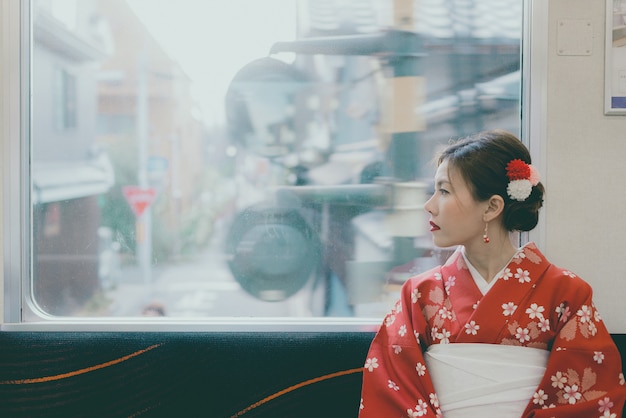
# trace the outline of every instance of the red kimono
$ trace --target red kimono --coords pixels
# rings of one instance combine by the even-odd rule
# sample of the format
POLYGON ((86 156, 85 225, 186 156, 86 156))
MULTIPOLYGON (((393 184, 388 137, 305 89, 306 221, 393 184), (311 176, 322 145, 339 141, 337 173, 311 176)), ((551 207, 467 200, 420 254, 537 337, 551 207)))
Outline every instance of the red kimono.
POLYGON ((385 319, 370 347, 364 369, 360 418, 442 417, 442 413, 422 352, 433 344, 466 343, 503 344, 545 349, 551 351, 545 373, 522 417, 602 417, 621 418, 626 396, 626 390, 619 352, 593 304, 591 287, 573 273, 550 264, 533 244, 529 243, 516 254, 490 290, 483 296, 470 273, 460 248, 449 259, 445 264, 408 280, 403 286, 400 299, 385 319))

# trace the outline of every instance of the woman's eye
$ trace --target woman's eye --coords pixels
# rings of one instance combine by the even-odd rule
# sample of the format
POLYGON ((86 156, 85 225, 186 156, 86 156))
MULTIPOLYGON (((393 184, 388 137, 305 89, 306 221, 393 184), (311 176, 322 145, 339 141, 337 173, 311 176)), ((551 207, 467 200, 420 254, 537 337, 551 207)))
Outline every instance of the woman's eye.
POLYGON ((441 188, 439 190, 440 194, 445 194, 443 195, 450 193, 446 190, 441 188))

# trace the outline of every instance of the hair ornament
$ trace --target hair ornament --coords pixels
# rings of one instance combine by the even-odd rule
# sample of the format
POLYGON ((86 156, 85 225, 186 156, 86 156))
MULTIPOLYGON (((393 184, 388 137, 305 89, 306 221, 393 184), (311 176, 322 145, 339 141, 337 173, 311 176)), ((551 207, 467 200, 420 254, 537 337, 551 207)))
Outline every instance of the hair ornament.
POLYGON ((511 199, 519 201, 525 201, 530 195, 532 191, 532 187, 537 185, 540 179, 537 169, 533 166, 524 162, 520 159, 514 159, 509 162, 506 167, 507 176, 509 179, 509 183, 507 187, 507 194, 511 199))

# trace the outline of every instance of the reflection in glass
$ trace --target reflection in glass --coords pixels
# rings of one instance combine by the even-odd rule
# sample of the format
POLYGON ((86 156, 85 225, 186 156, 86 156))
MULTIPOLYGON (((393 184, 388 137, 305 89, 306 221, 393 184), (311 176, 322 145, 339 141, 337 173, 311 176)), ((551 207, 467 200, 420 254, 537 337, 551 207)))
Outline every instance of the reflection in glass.
POLYGON ((448 140, 489 128, 503 128, 519 134, 521 3, 515 0, 432 1, 377 1, 251 0, 158 2, 151 0, 34 0, 32 10, 32 203, 33 301, 41 312, 55 316, 86 317, 381 317, 396 299, 400 286, 408 277, 442 262, 450 251, 432 247, 422 206, 430 192, 434 154, 448 140))

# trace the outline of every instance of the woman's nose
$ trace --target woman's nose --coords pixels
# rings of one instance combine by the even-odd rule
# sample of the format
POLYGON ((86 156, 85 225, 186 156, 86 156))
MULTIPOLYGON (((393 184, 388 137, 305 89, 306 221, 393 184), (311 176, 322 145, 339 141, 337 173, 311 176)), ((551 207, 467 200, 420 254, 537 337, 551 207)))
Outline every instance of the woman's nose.
POLYGON ((434 193, 426 202, 423 207, 424 207, 424 210, 429 213, 432 214, 432 202, 434 197, 434 193))

